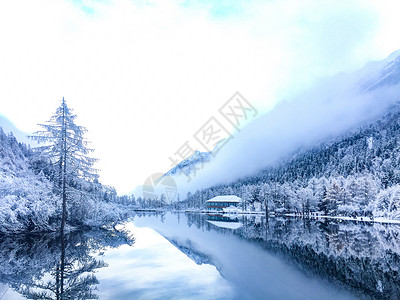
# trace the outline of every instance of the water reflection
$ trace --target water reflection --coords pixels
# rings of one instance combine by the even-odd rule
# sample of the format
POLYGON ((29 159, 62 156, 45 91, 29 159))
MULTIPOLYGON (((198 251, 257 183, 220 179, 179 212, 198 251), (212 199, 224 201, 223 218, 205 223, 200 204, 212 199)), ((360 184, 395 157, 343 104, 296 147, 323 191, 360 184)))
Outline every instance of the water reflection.
POLYGON ((199 263, 197 256, 193 252, 194 261, 189 253, 195 248, 187 247, 188 252, 184 253, 173 244, 174 238, 166 239, 152 229, 147 227, 140 228, 130 224, 129 228, 135 233, 135 243, 134 247, 123 246, 117 249, 112 249, 105 252, 104 259, 109 263, 109 267, 101 269, 96 275, 100 282, 98 287, 100 299, 227 299, 231 299, 235 297, 234 287, 222 277, 214 266, 205 262, 199 263))
POLYGON ((123 244, 132 244, 135 240, 125 232, 113 230, 92 230, 92 231, 68 233, 61 236, 56 234, 34 235, 21 235, 10 237, 1 236, 0 245, 0 282, 7 285, 24 297, 30 299, 97 299, 98 295, 95 292, 98 281, 94 274, 95 270, 108 266, 103 260, 96 258, 104 249, 111 247, 117 247, 123 244))
POLYGON ((207 214, 207 222, 214 225, 215 226, 223 228, 236 229, 240 228, 243 224, 240 222, 238 217, 236 216, 216 214, 207 214))
POLYGON ((262 216, 220 215, 160 213, 154 214, 137 214, 133 222, 127 224, 124 231, 99 230, 69 233, 61 239, 56 235, 0 237, 0 282, 13 290, 3 294, 4 290, 0 283, 0 298, 5 299, 97 299, 281 299, 400 299, 400 226, 323 220, 310 220, 290 218, 266 218, 262 216), (134 243, 132 233, 136 238, 134 243))
POLYGON ((266 219, 260 216, 235 216, 229 220, 224 216, 189 214, 179 216, 181 225, 177 224, 177 216, 168 214, 158 217, 142 217, 135 220, 136 224, 154 228, 195 261, 216 266, 222 276, 244 293, 244 298, 254 298, 267 297, 273 299, 334 299, 363 298, 400 299, 400 227, 395 225, 374 224, 320 220, 310 220, 290 218, 274 218, 266 219))

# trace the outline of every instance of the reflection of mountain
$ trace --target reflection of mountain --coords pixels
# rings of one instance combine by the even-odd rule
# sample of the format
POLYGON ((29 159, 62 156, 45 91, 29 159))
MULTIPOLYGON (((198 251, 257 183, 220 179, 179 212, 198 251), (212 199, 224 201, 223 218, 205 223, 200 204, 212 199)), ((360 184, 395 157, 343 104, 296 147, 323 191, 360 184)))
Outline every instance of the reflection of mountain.
POLYGON ((212 257, 208 256, 195 248, 197 247, 189 240, 184 240, 186 241, 181 242, 172 238, 168 238, 166 239, 183 253, 185 254, 198 265, 207 264, 214 265, 212 262, 212 257))
POLYGON ((28 299, 98 299, 94 291, 98 282, 94 274, 94 270, 107 266, 107 264, 94 256, 107 247, 116 247, 123 244, 132 244, 133 240, 123 232, 99 230, 85 232, 75 232, 67 234, 63 237, 63 242, 57 234, 39 235, 22 235, 10 237, 3 237, 0 243, 0 283, 4 283, 28 299))
POLYGON ((333 222, 327 222, 316 224, 309 224, 298 222, 292 222, 287 224, 283 221, 278 224, 274 224, 271 232, 271 236, 265 240, 265 248, 275 253, 283 255, 288 258, 300 268, 319 276, 346 286, 376 298, 395 299, 400 298, 400 250, 399 246, 400 230, 397 226, 373 225, 356 225, 349 223, 340 224, 333 222), (281 226, 286 230, 280 230, 281 226))
MULTIPOLYGON (((299 219, 285 219, 273 218, 266 222, 264 218, 252 216, 241 216, 239 221, 244 225, 240 228, 235 230, 215 226, 209 223, 207 216, 198 214, 186 214, 189 230, 183 226, 170 226, 171 221, 165 221, 157 228, 157 224, 151 225, 179 249, 198 264, 205 263, 215 265, 223 277, 239 286, 246 285, 243 289, 256 291, 254 295, 269 295, 273 298, 289 298, 294 295, 286 287, 301 290, 305 298, 317 298, 319 292, 314 293, 313 280, 317 282, 329 282, 339 290, 347 290, 352 292, 353 297, 358 296, 385 299, 400 299, 400 227, 377 224, 355 224, 351 222, 315 221, 299 219), (294 270, 288 275, 288 266, 294 270), (298 271, 305 277, 298 278, 298 271)), ((325 299, 336 299, 334 294, 325 291, 319 296, 325 299)))
POLYGON ((289 260, 301 270, 305 270, 314 276, 316 275, 352 289, 374 297, 392 299, 400 297, 400 277, 398 273, 400 266, 400 249, 399 245, 400 233, 400 228, 376 224, 372 225, 359 225, 351 223, 322 222, 316 223, 308 221, 294 220, 273 220, 265 224, 265 234, 261 234, 250 227, 239 234, 258 242, 267 250, 282 256, 289 260))

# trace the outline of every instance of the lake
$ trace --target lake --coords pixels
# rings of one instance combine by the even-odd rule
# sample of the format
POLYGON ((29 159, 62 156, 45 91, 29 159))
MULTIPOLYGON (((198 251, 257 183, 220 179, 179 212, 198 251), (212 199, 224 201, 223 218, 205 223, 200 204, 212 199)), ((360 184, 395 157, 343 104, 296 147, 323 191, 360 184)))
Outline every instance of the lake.
POLYGON ((63 299, 107 299, 400 299, 400 226, 343 221, 315 220, 295 218, 267 218, 263 216, 237 215, 226 216, 189 213, 138 213, 133 219, 116 230, 95 230, 69 233, 62 238, 54 234, 11 237, 0 237, 0 299, 63 299))

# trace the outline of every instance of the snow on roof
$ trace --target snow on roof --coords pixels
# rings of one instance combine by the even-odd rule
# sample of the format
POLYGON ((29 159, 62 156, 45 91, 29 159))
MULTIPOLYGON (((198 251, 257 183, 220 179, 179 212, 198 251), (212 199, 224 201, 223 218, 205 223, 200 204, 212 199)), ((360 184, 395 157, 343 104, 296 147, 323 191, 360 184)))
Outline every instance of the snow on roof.
POLYGON ((206 221, 218 227, 232 229, 236 229, 240 228, 243 224, 239 222, 230 222, 216 221, 212 221, 208 220, 206 221))
POLYGON ((227 195, 225 196, 217 196, 213 198, 206 201, 207 202, 233 202, 237 203, 241 202, 241 198, 237 196, 233 195, 227 195))

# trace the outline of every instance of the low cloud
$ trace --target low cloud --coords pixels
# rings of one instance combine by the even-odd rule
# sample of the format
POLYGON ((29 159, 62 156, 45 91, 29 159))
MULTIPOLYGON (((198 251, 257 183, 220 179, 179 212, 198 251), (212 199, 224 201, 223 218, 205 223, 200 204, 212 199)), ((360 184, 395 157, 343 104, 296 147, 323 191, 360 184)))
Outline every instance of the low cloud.
MULTIPOLYGON (((351 74, 344 74, 319 82, 313 89, 294 98, 290 101, 286 101, 279 104, 271 111, 247 126, 222 148, 215 158, 200 171, 196 175, 189 183, 185 182, 185 178, 177 178, 180 193, 185 194, 187 190, 192 190, 230 182, 242 177, 255 174, 264 168, 274 165, 287 156, 300 149, 307 149, 329 139, 334 138, 383 114, 391 105, 400 100, 400 84, 394 84, 388 85, 381 81, 383 68, 388 61, 370 64, 358 72, 351 74)), ((384 71, 390 73, 390 69, 384 71)))

